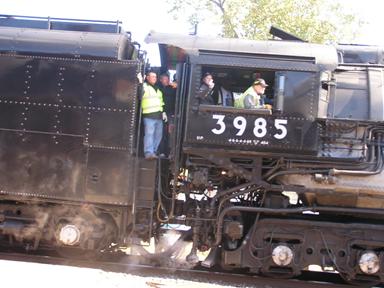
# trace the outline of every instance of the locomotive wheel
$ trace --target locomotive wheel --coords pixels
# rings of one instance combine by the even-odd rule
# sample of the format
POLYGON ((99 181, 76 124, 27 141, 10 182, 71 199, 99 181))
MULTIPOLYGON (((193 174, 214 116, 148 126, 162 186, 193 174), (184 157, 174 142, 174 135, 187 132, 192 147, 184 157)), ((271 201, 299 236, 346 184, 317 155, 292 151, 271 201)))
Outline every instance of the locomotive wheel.
POLYGON ((61 246, 56 248, 57 253, 62 257, 67 258, 78 260, 94 260, 98 259, 102 256, 104 252, 108 251, 113 241, 112 239, 116 239, 117 234, 115 229, 114 232, 109 235, 105 234, 105 235, 99 242, 96 248, 91 250, 92 249, 84 249, 77 247, 65 246, 61 246))
MULTIPOLYGON (((92 218, 94 220, 89 220, 92 215, 83 213, 73 219, 73 223, 77 223, 76 227, 80 227, 77 231, 82 231, 79 234, 78 243, 74 246, 62 244, 56 247, 57 253, 62 257, 80 260, 94 260, 100 258, 103 252, 108 251, 116 240, 118 235, 117 228, 112 218, 107 214, 97 216, 92 218), (89 243, 93 243, 92 249, 85 249, 82 247, 87 247, 89 243), (86 231, 87 226, 92 228, 86 231)), ((75 226, 71 224, 63 224, 69 226, 75 226)))

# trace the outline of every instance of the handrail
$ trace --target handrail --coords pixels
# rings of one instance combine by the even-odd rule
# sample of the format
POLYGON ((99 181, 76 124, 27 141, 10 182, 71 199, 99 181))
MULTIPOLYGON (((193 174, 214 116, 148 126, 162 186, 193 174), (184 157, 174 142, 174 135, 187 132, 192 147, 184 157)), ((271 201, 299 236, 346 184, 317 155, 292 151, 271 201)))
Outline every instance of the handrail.
POLYGON ((7 18, 25 20, 40 20, 53 21, 51 20, 60 21, 72 21, 82 23, 91 23, 110 24, 116 24, 114 23, 122 24, 122 21, 118 20, 114 21, 108 20, 88 20, 72 18, 59 18, 47 16, 48 17, 34 16, 12 15, 4 14, 0 14, 0 18, 7 18))

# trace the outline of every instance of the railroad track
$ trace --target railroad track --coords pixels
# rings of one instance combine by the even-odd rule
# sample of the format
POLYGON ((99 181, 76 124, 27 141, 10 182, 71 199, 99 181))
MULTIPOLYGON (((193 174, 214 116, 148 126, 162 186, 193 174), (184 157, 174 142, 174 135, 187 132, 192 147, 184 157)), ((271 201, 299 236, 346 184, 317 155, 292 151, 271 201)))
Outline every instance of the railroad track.
POLYGON ((13 252, 6 252, 2 251, 0 254, 0 260, 31 262, 43 264, 49 264, 100 269, 111 272, 127 273, 144 277, 165 277, 173 279, 178 279, 209 283, 213 282, 216 284, 239 287, 278 288, 299 288, 303 287, 308 288, 323 288, 327 287, 338 288, 355 287, 343 283, 341 278, 334 273, 305 272, 299 279, 287 279, 265 278, 263 277, 231 272, 215 271, 204 269, 188 269, 182 268, 180 269, 139 264, 134 263, 138 259, 131 256, 120 256, 114 259, 110 257, 100 261, 78 260, 67 259, 51 255, 28 254, 13 252))

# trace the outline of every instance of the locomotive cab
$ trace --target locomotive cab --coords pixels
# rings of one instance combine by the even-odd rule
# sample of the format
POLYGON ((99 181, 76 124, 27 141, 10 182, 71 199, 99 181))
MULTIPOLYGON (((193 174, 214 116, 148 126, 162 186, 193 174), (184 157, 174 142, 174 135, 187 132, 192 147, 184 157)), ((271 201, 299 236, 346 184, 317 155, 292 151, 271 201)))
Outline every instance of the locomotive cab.
POLYGON ((328 77, 337 65, 337 52, 333 47, 290 41, 253 41, 234 39, 207 39, 196 37, 169 36, 153 32, 147 37, 147 41, 160 43, 163 65, 170 67, 173 58, 179 59, 179 66, 185 67, 176 72, 187 76, 188 81, 184 81, 178 95, 179 102, 184 102, 185 113, 179 117, 185 125, 182 141, 182 150, 190 156, 190 162, 198 157, 207 159, 225 157, 241 158, 274 157, 317 157, 319 141, 319 129, 316 119, 324 113, 328 106, 328 77), (264 109, 247 109, 234 107, 233 102, 223 98, 215 105, 199 104, 197 97, 203 75, 207 72, 211 73, 218 90, 223 89, 236 100, 253 82, 257 78, 264 78, 269 85, 266 91, 266 101, 272 105, 272 110, 264 109))
POLYGON ((186 183, 174 189, 175 196, 182 192, 186 198, 182 204, 184 213, 193 229, 193 246, 189 259, 194 259, 196 250, 211 247, 221 252, 218 260, 207 260, 203 264, 209 266, 218 261, 226 268, 242 267, 254 272, 280 277, 291 277, 299 274, 311 264, 334 267, 349 281, 360 283, 376 283, 383 280, 384 275, 376 270, 372 273, 365 268, 365 257, 379 258, 384 245, 381 225, 384 187, 381 182, 383 166, 382 144, 383 68, 380 64, 362 63, 339 63, 340 52, 335 47, 292 41, 251 41, 235 39, 215 39, 150 33, 146 41, 160 43, 163 68, 178 63, 177 75, 181 82, 178 91, 178 133, 176 139, 176 160, 173 175, 182 175, 186 183), (203 75, 207 72, 212 74, 215 84, 231 92, 234 98, 246 90, 256 78, 264 78, 269 86, 266 90, 267 97, 271 102, 273 110, 236 108, 223 101, 214 105, 199 104, 197 97, 203 75))

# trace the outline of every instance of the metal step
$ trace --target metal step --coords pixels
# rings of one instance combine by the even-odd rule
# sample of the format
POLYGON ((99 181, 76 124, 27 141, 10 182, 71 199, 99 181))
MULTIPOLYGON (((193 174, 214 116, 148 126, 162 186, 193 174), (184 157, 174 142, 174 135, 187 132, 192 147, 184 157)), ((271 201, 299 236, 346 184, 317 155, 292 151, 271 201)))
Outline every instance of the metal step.
POLYGON ((139 161, 138 182, 136 194, 136 207, 151 208, 153 204, 153 200, 156 188, 156 177, 157 161, 140 158, 139 161))

